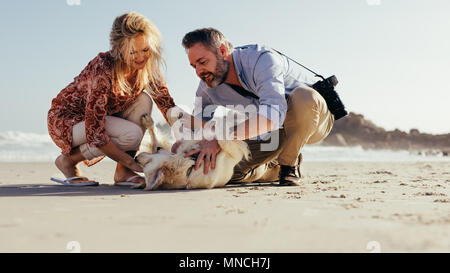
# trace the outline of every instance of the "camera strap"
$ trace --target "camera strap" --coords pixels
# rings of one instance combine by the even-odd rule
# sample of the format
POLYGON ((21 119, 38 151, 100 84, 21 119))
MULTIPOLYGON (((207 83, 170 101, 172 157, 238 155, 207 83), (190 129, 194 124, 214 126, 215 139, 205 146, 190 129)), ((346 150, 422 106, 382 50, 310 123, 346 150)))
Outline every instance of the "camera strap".
POLYGON ((334 75, 326 79, 312 70, 296 61, 284 54, 272 48, 272 50, 285 57, 289 60, 293 62, 312 73, 317 77, 319 77, 323 80, 317 82, 311 86, 326 100, 327 106, 330 111, 334 116, 335 120, 337 120, 347 115, 348 113, 345 108, 342 102, 337 93, 334 89, 334 86, 338 83, 337 79, 334 75))
POLYGON ((259 97, 253 93, 248 91, 242 87, 240 86, 230 84, 226 84, 229 86, 235 91, 241 95, 241 96, 246 97, 251 97, 256 99, 259 100, 259 97))
POLYGON ((291 58, 283 53, 273 48, 271 49, 273 50, 279 54, 294 62, 295 63, 300 66, 312 73, 317 77, 322 78, 320 79, 325 80, 325 78, 321 75, 318 74, 312 70, 305 66, 301 64, 295 60, 291 58))

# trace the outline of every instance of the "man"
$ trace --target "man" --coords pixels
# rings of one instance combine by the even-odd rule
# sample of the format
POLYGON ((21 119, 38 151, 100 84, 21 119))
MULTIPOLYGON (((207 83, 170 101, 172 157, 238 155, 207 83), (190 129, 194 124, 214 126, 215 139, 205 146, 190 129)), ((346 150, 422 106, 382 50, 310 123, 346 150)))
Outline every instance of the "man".
MULTIPOLYGON (((301 150, 304 145, 318 142, 325 138, 330 132, 335 119, 328 109, 324 98, 307 84, 300 80, 300 68, 272 49, 261 45, 250 45, 234 48, 221 32, 212 28, 204 28, 187 33, 183 39, 182 43, 187 53, 190 64, 195 70, 197 75, 201 80, 196 95, 202 103, 196 103, 196 108, 203 110, 212 105, 220 105, 224 106, 235 105, 255 105, 257 113, 245 121, 235 126, 231 134, 233 138, 245 140, 248 144, 252 154, 250 162, 242 162, 235 168, 232 180, 237 182, 266 181, 279 180, 280 185, 298 185, 301 175, 298 168, 301 162, 301 150), (261 148, 268 141, 254 138, 267 133, 279 137, 279 145, 268 151, 261 148)), ((204 162, 204 172, 207 173, 209 168, 215 169, 215 158, 220 149, 216 139, 208 140, 200 141, 200 149, 191 152, 187 156, 198 154, 195 168, 198 169, 201 163, 204 162)))

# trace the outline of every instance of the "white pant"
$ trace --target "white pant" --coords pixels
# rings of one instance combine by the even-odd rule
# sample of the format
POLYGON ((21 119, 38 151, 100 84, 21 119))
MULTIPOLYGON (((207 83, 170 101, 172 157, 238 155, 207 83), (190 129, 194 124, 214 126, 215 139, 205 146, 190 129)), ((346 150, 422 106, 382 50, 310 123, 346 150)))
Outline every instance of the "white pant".
MULTIPOLYGON (((105 128, 106 132, 114 143, 123 151, 136 151, 138 150, 146 128, 141 126, 141 116, 145 114, 151 114, 153 104, 149 95, 143 92, 137 98, 134 104, 124 111, 114 116, 106 116, 105 128)), ((80 147, 80 150, 85 159, 89 160, 104 155, 98 148, 88 145, 85 132, 85 121, 83 121, 73 126, 72 135, 73 133, 72 147, 80 147)))

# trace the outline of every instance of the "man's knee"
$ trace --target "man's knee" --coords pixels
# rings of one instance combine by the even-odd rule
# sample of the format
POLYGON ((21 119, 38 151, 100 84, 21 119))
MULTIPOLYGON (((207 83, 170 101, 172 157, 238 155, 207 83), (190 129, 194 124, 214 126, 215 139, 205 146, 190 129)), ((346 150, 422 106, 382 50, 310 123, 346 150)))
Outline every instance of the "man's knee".
POLYGON ((307 111, 311 109, 318 109, 321 105, 319 104, 324 103, 323 99, 319 93, 315 90, 309 87, 299 87, 295 89, 294 89, 290 95, 289 97, 290 103, 296 110, 297 111, 307 111))
POLYGON ((306 137, 303 143, 315 143, 325 138, 332 128, 334 120, 332 115, 328 109, 327 105, 323 97, 314 89, 307 87, 299 87, 292 92, 290 97, 292 100, 290 105, 291 109, 290 116, 291 114, 289 125, 287 129, 291 132, 299 132, 306 137))

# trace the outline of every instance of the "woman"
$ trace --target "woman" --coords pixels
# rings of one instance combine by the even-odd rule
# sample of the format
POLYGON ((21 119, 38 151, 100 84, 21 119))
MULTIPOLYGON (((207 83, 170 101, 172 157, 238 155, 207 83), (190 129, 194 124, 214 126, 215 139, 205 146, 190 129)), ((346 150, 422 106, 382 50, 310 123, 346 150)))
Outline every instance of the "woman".
POLYGON ((144 183, 144 179, 135 173, 142 172, 142 168, 134 160, 134 156, 140 145, 145 130, 139 122, 142 115, 151 113, 152 103, 150 96, 142 91, 146 89, 166 119, 166 111, 175 105, 164 82, 159 68, 162 62, 160 42, 160 34, 156 27, 142 15, 131 11, 118 17, 114 21, 110 35, 111 50, 105 53, 101 53, 88 64, 78 77, 56 96, 48 113, 48 127, 49 133, 56 145, 62 149, 62 154, 54 161, 57 167, 67 179, 59 182, 70 185, 98 185, 98 183, 81 176, 77 164, 83 160, 89 167, 101 160, 105 155, 117 162, 114 178, 115 183, 126 181, 136 183, 144 183))

